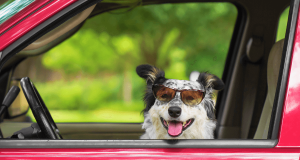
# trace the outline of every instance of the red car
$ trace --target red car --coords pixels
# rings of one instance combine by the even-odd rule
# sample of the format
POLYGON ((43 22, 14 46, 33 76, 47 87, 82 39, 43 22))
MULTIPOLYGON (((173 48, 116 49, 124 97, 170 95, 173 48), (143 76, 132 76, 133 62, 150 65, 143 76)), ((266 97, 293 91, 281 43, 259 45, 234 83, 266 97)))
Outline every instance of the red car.
MULTIPOLYGON (((1 0, 0 5, 0 69, 0 96, 3 102, 0 111, 4 119, 3 123, 1 119, 0 159, 146 159, 300 159, 300 131, 298 127, 300 112, 299 88, 300 80, 298 62, 300 65, 300 21, 299 10, 300 0, 284 0, 278 1, 264 0, 196 1, 166 0, 127 0, 121 1, 105 0, 28 0, 20 2, 16 0, 1 0), (218 94, 216 105, 217 126, 214 139, 158 140, 139 140, 139 136, 143 133, 140 123, 55 123, 42 98, 43 94, 37 90, 26 74, 18 79, 14 75, 23 75, 26 71, 16 67, 27 58, 44 53, 67 39, 78 31, 86 19, 99 16, 108 12, 113 13, 117 9, 125 9, 130 10, 135 7, 142 7, 172 3, 180 4, 189 2, 197 2, 200 6, 205 2, 215 4, 226 2, 235 7, 237 14, 224 59, 224 68, 221 76, 226 88, 218 94), (11 81, 19 81, 37 123, 27 122, 23 119, 17 120, 22 114, 17 116, 11 115, 6 110, 13 102, 19 90, 14 88, 10 91, 11 81), (290 7, 284 40, 276 41, 276 37, 280 15, 288 6, 290 7)), ((171 11, 158 14, 162 23, 171 18, 167 16, 171 11)), ((219 29, 226 26, 222 19, 216 19, 222 24, 216 24, 219 29)), ((174 55, 184 55, 185 51, 179 49, 174 51, 174 55)), ((126 44, 123 50, 127 50, 133 40, 126 40, 126 44)), ((211 45, 209 49, 213 50, 213 46, 218 45, 216 40, 210 40, 211 45)), ((197 22, 190 20, 179 31, 190 25, 197 22)), ((178 17, 184 15, 179 8, 176 12, 178 17)), ((193 14, 196 18, 205 17, 205 14, 193 14)), ((222 6, 212 13, 222 13, 222 6)), ((199 30, 199 33, 208 32, 210 28, 199 30)), ((111 19, 98 24, 105 26, 111 19)), ((145 58, 145 62, 150 62, 152 58, 145 58)), ((88 47, 92 44, 87 44, 85 49, 89 52, 88 47)), ((163 55, 162 48, 157 56, 163 55)), ((183 22, 188 18, 184 18, 179 20, 183 22)), ((221 36, 222 30, 216 34, 221 36)), ((72 60, 72 56, 64 58, 72 60)), ((119 24, 113 24, 117 29, 119 24)), ((120 52, 120 58, 125 53, 120 52)), ((131 30, 137 30, 142 28, 134 28, 131 30)), ((132 24, 136 21, 127 21, 132 24)), ((108 63, 117 63, 112 60, 108 63)), ((173 30, 175 35, 178 30, 173 30)), ((115 39, 116 44, 120 39, 115 39)), ((202 41, 208 41, 204 37, 202 41)), ((204 46, 194 45, 200 48, 204 46)), ((173 58, 177 61, 178 57, 173 58)))

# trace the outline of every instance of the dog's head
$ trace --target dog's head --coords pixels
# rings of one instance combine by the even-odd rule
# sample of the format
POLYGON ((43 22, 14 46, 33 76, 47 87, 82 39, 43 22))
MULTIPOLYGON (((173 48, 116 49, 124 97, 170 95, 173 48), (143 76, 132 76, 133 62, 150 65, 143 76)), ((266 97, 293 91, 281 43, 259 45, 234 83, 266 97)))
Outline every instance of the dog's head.
POLYGON ((165 76, 164 71, 150 65, 141 65, 136 68, 136 73, 147 81, 147 88, 144 97, 145 105, 145 109, 143 110, 145 119, 143 127, 148 133, 150 138, 166 139, 173 138, 213 138, 213 132, 215 125, 214 103, 212 99, 213 94, 212 90, 222 90, 225 84, 217 76, 207 73, 200 73, 196 81, 170 79, 166 79, 165 76))

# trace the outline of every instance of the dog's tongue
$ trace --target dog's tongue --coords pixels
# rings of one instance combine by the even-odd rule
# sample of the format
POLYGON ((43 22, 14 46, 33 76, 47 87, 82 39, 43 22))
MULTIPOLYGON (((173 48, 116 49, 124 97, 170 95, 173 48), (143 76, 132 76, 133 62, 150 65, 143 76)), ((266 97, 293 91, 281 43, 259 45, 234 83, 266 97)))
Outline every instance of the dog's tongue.
POLYGON ((182 127, 183 129, 182 124, 182 122, 175 121, 171 121, 169 124, 168 129, 168 133, 172 136, 178 136, 182 131, 182 127))

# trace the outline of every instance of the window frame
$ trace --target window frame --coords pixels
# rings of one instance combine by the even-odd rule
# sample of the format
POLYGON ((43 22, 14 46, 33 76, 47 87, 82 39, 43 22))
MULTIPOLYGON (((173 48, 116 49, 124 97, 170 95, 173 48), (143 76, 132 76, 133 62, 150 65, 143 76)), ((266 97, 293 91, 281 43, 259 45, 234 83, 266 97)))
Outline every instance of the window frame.
POLYGON ((292 0, 291 2, 287 25, 285 38, 284 42, 282 58, 279 73, 274 102, 271 116, 269 129, 268 134, 268 139, 278 139, 279 132, 281 120, 282 120, 282 114, 284 101, 286 93, 288 77, 289 77, 290 65, 293 51, 295 34, 297 26, 298 15, 299 11, 299 7, 300 3, 299 0, 292 0))
POLYGON ((238 4, 234 4, 236 7, 238 12, 237 17, 235 24, 234 29, 229 47, 228 53, 226 59, 224 68, 222 76, 222 81, 226 84, 224 88, 221 92, 218 93, 218 96, 215 107, 216 111, 217 122, 216 133, 218 133, 219 125, 222 118, 223 113, 227 96, 226 96, 229 91, 229 84, 232 78, 233 73, 235 65, 235 64, 230 62, 235 62, 237 57, 243 35, 247 20, 247 14, 246 9, 242 6, 238 4))

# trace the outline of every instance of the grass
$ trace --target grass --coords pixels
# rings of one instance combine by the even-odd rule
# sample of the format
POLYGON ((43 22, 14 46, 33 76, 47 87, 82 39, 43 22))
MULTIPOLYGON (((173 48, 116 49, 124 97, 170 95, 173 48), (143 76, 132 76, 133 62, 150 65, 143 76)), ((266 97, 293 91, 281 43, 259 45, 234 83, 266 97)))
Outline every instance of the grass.
MULTIPOLYGON (((123 123, 139 123, 143 122, 143 118, 142 113, 141 115, 139 111, 122 111, 106 109, 101 109, 97 110, 84 111, 76 110, 50 110, 50 112, 55 122, 74 122, 72 123, 81 122, 102 122, 123 123)), ((29 115, 34 122, 36 120, 35 119, 31 111, 28 111, 28 117, 29 115)))

